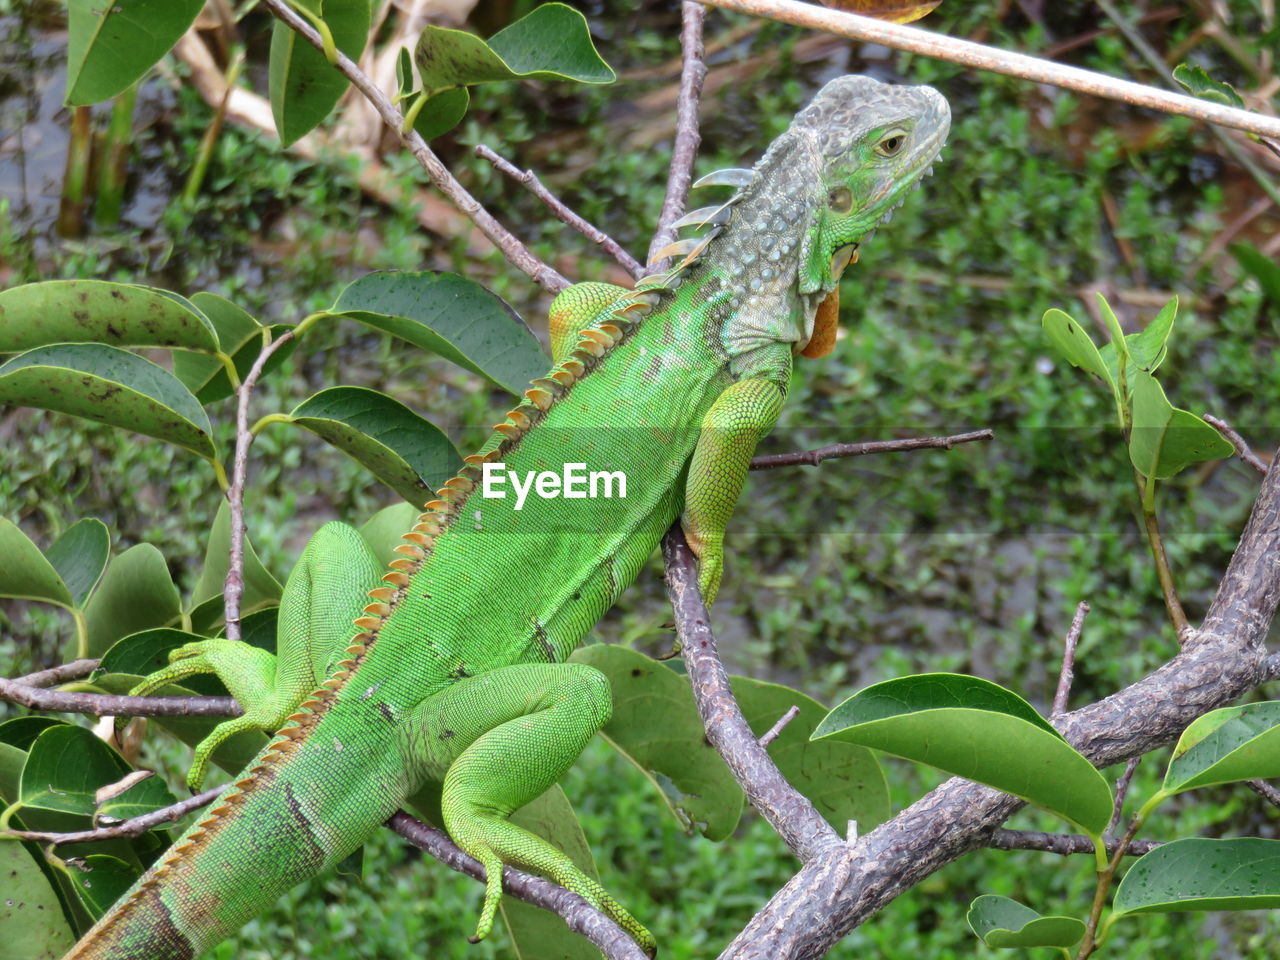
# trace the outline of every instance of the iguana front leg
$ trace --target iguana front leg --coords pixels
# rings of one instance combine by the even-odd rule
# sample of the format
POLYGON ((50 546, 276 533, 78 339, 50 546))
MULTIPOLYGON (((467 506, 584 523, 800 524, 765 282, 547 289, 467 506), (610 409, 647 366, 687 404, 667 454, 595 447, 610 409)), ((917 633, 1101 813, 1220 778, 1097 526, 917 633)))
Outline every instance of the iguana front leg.
POLYGON ((706 604, 710 605, 717 595, 723 569, 723 542, 725 530, 744 485, 747 471, 758 442, 775 423, 783 402, 784 391, 773 379, 749 378, 733 382, 714 402, 703 418, 699 438, 689 466, 685 502, 681 523, 686 539, 699 561, 699 589, 706 604))
POLYGON ((169 665, 149 675, 129 693, 142 696, 168 683, 201 673, 215 673, 242 707, 244 715, 218 724, 196 748, 186 781, 193 791, 201 789, 211 755, 226 739, 245 730, 258 729, 270 732, 279 729, 304 699, 330 675, 357 630, 351 622, 362 613, 366 591, 378 583, 382 570, 365 540, 353 527, 339 523, 328 523, 312 537, 289 576, 281 599, 276 656, 242 641, 220 638, 189 643, 171 652, 169 665))
POLYGON ((559 781, 597 731, 609 720, 612 704, 608 680, 598 671, 583 664, 521 664, 500 668, 458 682, 419 705, 407 729, 407 750, 425 779, 443 781, 441 808, 445 827, 456 844, 483 864, 487 874, 485 898, 473 943, 490 933, 502 894, 501 874, 505 862, 537 872, 579 895, 614 919, 651 956, 657 951, 655 938, 594 880, 582 872, 569 857, 542 838, 509 821, 509 816, 559 781))

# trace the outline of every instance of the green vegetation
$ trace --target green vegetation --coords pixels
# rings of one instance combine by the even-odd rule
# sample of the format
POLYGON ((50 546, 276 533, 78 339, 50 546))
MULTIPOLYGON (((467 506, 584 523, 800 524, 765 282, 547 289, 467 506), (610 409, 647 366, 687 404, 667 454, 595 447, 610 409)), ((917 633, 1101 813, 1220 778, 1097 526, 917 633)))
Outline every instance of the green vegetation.
MULTIPOLYGON (((935 174, 869 245, 845 278, 841 341, 831 358, 799 364, 791 399, 764 452, 991 427, 996 440, 952 450, 894 454, 754 475, 735 521, 714 624, 733 671, 787 682, 831 704, 870 683, 912 672, 954 671, 990 677, 1048 712, 1066 627, 1078 600, 1090 602, 1071 703, 1080 706, 1140 676, 1176 650, 1111 397, 1057 354, 1040 326, 1047 308, 1066 310, 1088 331, 1094 288, 1104 289, 1126 332, 1140 331, 1174 292, 1182 298, 1177 329, 1160 374, 1174 406, 1226 417, 1260 450, 1280 442, 1271 414, 1280 402, 1276 344, 1280 305, 1258 278, 1210 243, 1257 191, 1221 158, 1203 126, 878 49, 812 62, 799 32, 770 23, 711 62, 734 79, 707 96, 699 172, 750 161, 830 72, 872 70, 939 87, 953 103, 953 133, 935 174)), ((93 277, 220 292, 265 322, 298 322, 370 269, 456 269, 504 297, 543 335, 546 298, 495 254, 473 256, 466 238, 424 234, 411 207, 381 205, 360 192, 355 161, 304 162, 229 123, 220 135, 202 191, 189 205, 173 200, 153 222, 126 205, 121 226, 63 243, 10 202, 0 212, 0 266, 8 286, 40 279, 93 277)), ((470 113, 438 147, 453 171, 544 260, 575 280, 609 276, 601 254, 467 149, 483 142, 540 175, 564 201, 639 255, 658 212, 669 150, 670 108, 625 107, 673 81, 627 78, 677 56, 674 22, 663 12, 617 1, 594 23, 596 44, 622 80, 599 88, 504 83, 473 88, 470 113)), ((780 841, 751 815, 723 845, 682 834, 630 766, 597 743, 564 783, 613 892, 653 929, 667 958, 706 957, 727 941, 795 867, 780 841)), ((184 596, 194 586, 204 549, 194 539, 211 526, 220 500, 212 472, 195 456, 55 413, 7 411, 0 506, 44 547, 84 515, 107 523, 116 553, 137 542, 158 546, 184 596)), ((366 850, 364 880, 334 875, 297 889, 214 954, 219 958, 394 957, 407 941, 432 957, 509 957, 501 938, 475 947, 464 942, 481 890, 384 832, 366 850)), ((1003 894, 1047 913, 1084 913, 1093 889, 1092 860, 988 851, 942 870, 850 936, 830 955, 947 960, 981 953, 964 919, 977 893, 1003 894)), ((336 382, 370 386, 425 412, 463 450, 478 445, 504 396, 477 376, 349 321, 313 331, 313 347, 261 383, 256 409, 287 409, 336 382)), ((265 430, 254 445, 248 500, 250 533, 266 567, 281 577, 315 527, 334 516, 362 521, 396 498, 341 454, 299 431, 265 430)), ((1237 461, 1208 461, 1161 483, 1158 506, 1170 566, 1191 623, 1202 616, 1252 502, 1257 479, 1237 461)), ((1269 958, 1280 924, 1273 914, 1155 915, 1115 927, 1110 956, 1269 958)), ((925 27, 1032 53, 1091 28, 1093 10, 1054 10, 1040 26, 992 1, 943 5, 925 27)), ((162 121, 143 127, 135 141, 135 177, 157 179, 180 191, 211 112, 189 86, 178 87, 162 121)), ((1147 821, 1149 838, 1255 832, 1275 814, 1247 790, 1219 786, 1168 802, 1147 821)), ((9 676, 59 660, 75 625, 60 611, 0 602, 0 660, 9 676)), ((598 629, 601 638, 656 654, 670 646, 658 559, 598 629)), ((1151 79, 1116 35, 1105 34, 1060 57, 1114 75, 1151 79)), ((895 810, 941 779, 934 769, 885 761, 895 810)), ((1194 50, 1211 75, 1248 88, 1250 76, 1226 50, 1202 38, 1194 50)), ((1234 0, 1235 39, 1252 58, 1278 38, 1258 31, 1256 5, 1234 0)), ((179 783, 190 752, 153 735, 142 758, 179 783)), ((1162 49, 1179 49, 1200 23, 1194 14, 1159 25, 1162 49)), ((1160 788, 1162 756, 1140 766, 1130 796, 1146 798, 1160 788)), ((1062 822, 1028 809, 1008 825, 1057 831, 1062 822)), ((398 154, 386 162, 406 182, 421 183, 421 172, 398 154)), ((709 39, 747 21, 712 12, 709 39)), ((228 399, 213 439, 227 449, 228 399)))

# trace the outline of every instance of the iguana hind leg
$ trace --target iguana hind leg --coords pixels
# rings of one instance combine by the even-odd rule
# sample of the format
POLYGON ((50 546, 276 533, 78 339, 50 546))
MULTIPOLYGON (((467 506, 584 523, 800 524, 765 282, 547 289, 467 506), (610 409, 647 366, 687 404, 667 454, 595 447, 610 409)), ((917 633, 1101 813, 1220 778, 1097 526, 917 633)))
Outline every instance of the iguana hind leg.
POLYGON ((443 779, 442 812, 446 830, 460 847, 484 864, 487 875, 485 898, 474 941, 490 933, 502 894, 501 877, 504 862, 532 870, 575 892, 610 916, 651 956, 656 950, 656 940, 615 900, 551 843, 510 822, 507 817, 557 782, 612 713, 608 680, 594 668, 578 664, 522 664, 500 668, 459 682, 425 701, 414 715, 409 746, 429 779, 443 779))

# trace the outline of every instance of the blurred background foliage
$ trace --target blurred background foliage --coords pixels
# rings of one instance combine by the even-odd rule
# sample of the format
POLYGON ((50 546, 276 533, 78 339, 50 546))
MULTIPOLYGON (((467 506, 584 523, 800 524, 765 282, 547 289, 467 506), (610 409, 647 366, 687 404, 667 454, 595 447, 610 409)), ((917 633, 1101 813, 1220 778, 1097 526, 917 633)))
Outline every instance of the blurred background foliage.
MULTIPOLYGON (((737 514, 715 624, 731 670, 795 685, 829 702, 882 678, 937 669, 977 673, 1017 690, 1044 710, 1054 695, 1062 638, 1078 600, 1090 602, 1071 704, 1097 699, 1146 673, 1176 651, 1138 518, 1132 475, 1106 393, 1050 350, 1039 317, 1055 305, 1083 320, 1103 290, 1129 332, 1140 328, 1174 292, 1183 299, 1163 378, 1174 404, 1228 419, 1263 453, 1280 442, 1279 304, 1233 258, 1228 244, 1248 242, 1273 262, 1280 247, 1280 212, 1202 125, 893 51, 711 11, 699 172, 752 162, 820 83, 848 71, 937 86, 952 102, 953 132, 935 172, 845 274, 841 341, 830 358, 798 364, 789 403, 765 451, 992 427, 993 442, 753 474, 737 514)), ((207 177, 191 201, 180 197, 213 112, 174 58, 139 89, 119 223, 57 227, 70 121, 61 105, 65 48, 59 3, 0 0, 0 284, 88 276, 224 294, 264 321, 295 323, 370 269, 456 269, 506 297, 544 339, 547 298, 456 220, 446 235, 422 230, 416 201, 375 199, 360 186, 376 151, 302 158, 230 119, 214 141, 207 177)), ((565 202, 641 256, 660 207, 669 157, 678 71, 679 4, 652 0, 577 2, 620 81, 604 88, 539 83, 480 86, 464 124, 433 144, 458 177, 543 258, 571 279, 623 279, 618 269, 470 151, 481 142, 537 173, 565 202)), ((0 509, 44 546, 82 515, 106 521, 117 552, 139 541, 157 545, 184 590, 193 584, 220 494, 206 466, 171 447, 39 410, 0 409, 0 509)), ((618 757, 594 745, 566 781, 608 887, 656 932, 665 957, 712 956, 795 869, 780 841, 751 817, 725 845, 683 836, 618 757)), ((438 957, 508 957, 508 944, 464 942, 481 890, 383 832, 371 844, 363 884, 334 876, 295 890, 216 953, 216 957, 394 957, 409 945, 438 957)), ((1000 892, 1047 911, 1084 913, 1091 890, 1091 864, 1027 852, 974 855, 932 877, 841 943, 831 956, 946 959, 982 952, 962 920, 973 895, 1000 892)), ((375 386, 426 414, 463 448, 476 446, 508 402, 473 375, 350 324, 320 332, 259 390, 258 412, 282 409, 335 382, 375 386)), ((396 498, 342 455, 298 431, 265 431, 254 446, 248 499, 251 537, 267 565, 281 579, 314 528, 334 517, 361 521, 396 498)), ((1119 5, 1170 65, 1191 60, 1263 106, 1275 95, 1280 34, 1271 0, 1143 0, 1119 5)), ((1155 84, 1160 81, 1092 2, 950 0, 922 23, 924 27, 1155 84)), ((1258 479, 1238 461, 1206 463, 1163 486, 1159 508, 1172 566, 1191 622, 1202 616, 1246 517, 1258 479)), ((1120 924, 1109 947, 1112 957, 1270 958, 1280 923, 1268 913, 1156 917, 1120 924)), ((1147 837, 1277 835, 1276 812, 1248 790, 1223 788, 1182 796, 1148 826, 1147 837)), ((0 664, 9 676, 54 663, 71 625, 48 607, 0 602, 0 664)), ((602 639, 660 653, 671 643, 658 559, 597 630, 602 639)), ((266 14, 252 10, 240 22, 250 82, 264 89, 266 14)), ((493 0, 471 10, 468 27, 486 36, 532 7, 530 0, 493 0)), ((935 772, 888 760, 895 803, 904 806, 939 779, 935 772)), ((155 735, 143 755, 178 780, 186 754, 155 735)), ((378 157, 398 183, 422 185, 423 174, 393 147, 378 157)), ((1141 766, 1131 796, 1149 794, 1161 763, 1141 766)), ((1280 163, 1259 146, 1240 140, 1273 180, 1280 163)), ((1057 829, 1024 812, 1010 826, 1057 829)), ((90 116, 105 131, 109 106, 90 116)))

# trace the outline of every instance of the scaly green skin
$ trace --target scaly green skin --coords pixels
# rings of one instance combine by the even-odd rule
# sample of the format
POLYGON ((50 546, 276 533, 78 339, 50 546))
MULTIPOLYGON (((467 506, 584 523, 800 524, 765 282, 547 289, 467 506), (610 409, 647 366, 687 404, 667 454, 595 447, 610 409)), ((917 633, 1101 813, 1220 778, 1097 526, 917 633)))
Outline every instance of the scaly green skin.
POLYGON ((245 717, 222 724, 198 750, 189 780, 198 785, 213 746, 240 728, 282 728, 250 767, 67 956, 84 960, 193 958, 222 940, 288 888, 337 864, 424 784, 441 784, 444 825, 458 844, 484 864, 489 876, 477 937, 489 932, 500 897, 503 862, 543 873, 609 913, 651 954, 654 938, 560 851, 506 819, 557 781, 611 713, 610 693, 603 674, 565 659, 636 574, 677 516, 700 561, 700 587, 709 602, 716 593, 723 563, 723 535, 757 441, 773 425, 788 386, 792 356, 814 339, 817 311, 859 243, 921 176, 941 147, 950 119, 944 99, 927 87, 895 87, 850 76, 828 84, 752 171, 719 178, 741 188, 725 208, 711 217, 712 237, 666 277, 642 281, 636 292, 594 283, 570 287, 552 305, 554 367, 423 514, 371 604, 350 628, 378 574, 368 548, 351 528, 329 523, 316 534, 290 577, 282 607, 278 658, 223 639, 191 644, 140 690, 196 672, 216 672, 245 707, 245 717), (484 461, 501 461, 514 471, 559 470, 567 460, 626 474, 626 499, 527 499, 483 499, 477 486, 484 461))

